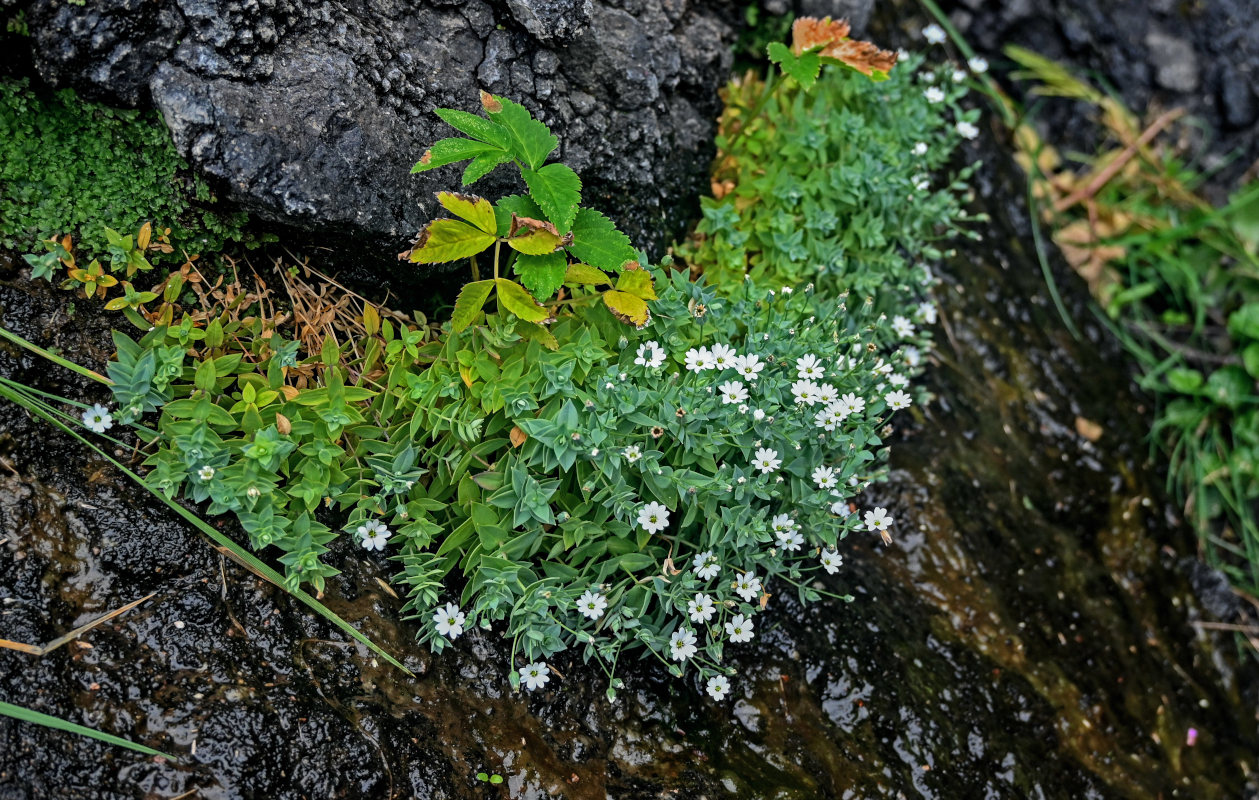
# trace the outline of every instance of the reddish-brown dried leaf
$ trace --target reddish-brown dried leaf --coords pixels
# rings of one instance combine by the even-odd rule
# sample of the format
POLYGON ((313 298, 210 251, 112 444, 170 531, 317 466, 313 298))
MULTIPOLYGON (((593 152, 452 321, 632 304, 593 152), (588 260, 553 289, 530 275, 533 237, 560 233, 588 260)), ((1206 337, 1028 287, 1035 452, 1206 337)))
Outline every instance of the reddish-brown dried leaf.
POLYGON ((794 22, 792 28, 792 53, 798 55, 810 49, 820 46, 824 47, 846 38, 850 32, 850 25, 844 20, 833 21, 828 17, 821 20, 811 17, 799 17, 794 22))
POLYGON ((810 17, 800 17, 792 25, 792 52, 797 55, 811 49, 821 47, 819 54, 822 58, 841 62, 869 76, 876 72, 888 73, 894 66, 897 60, 897 53, 882 50, 871 42, 849 39, 850 27, 846 21, 827 18, 820 20, 810 17))
POLYGON ((486 112, 493 114, 501 112, 503 109, 502 103, 492 95, 482 90, 480 94, 481 103, 486 112))

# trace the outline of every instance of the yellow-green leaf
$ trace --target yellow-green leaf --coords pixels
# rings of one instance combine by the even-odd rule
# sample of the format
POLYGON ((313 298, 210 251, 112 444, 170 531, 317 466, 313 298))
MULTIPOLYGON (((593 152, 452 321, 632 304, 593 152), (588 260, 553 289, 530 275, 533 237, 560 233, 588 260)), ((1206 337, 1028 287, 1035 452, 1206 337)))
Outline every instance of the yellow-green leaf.
POLYGON ((452 328, 455 332, 459 332, 467 328, 477 316, 494 286, 494 279, 467 283, 459 293, 451 320, 452 328))
POLYGON ((648 309, 645 300, 633 294, 627 292, 615 290, 609 290, 602 295, 605 303, 615 316, 622 321, 639 326, 646 324, 648 317, 648 309))
POLYGON ((477 228, 486 233, 495 234, 496 230, 496 223, 493 209, 488 200, 477 196, 451 192, 438 192, 437 197, 442 206, 452 213, 471 223, 477 228))
POLYGON ((596 285, 611 284, 611 279, 607 274, 600 270, 583 263, 577 262, 569 265, 565 277, 565 283, 587 285, 596 285))
POLYGON ((550 317, 550 312, 544 307, 537 303, 524 287, 512 281, 502 278, 494 279, 496 285, 500 304, 508 311, 516 316, 529 322, 540 322, 550 317))
POLYGON ((459 260, 479 253, 495 242, 495 234, 485 232, 463 222, 451 219, 441 219, 432 222, 424 229, 410 253, 409 260, 414 263, 442 263, 459 260))
POLYGON ((512 214, 508 244, 519 252, 529 255, 543 255, 554 252, 560 245, 565 243, 565 238, 560 235, 552 223, 545 221, 512 214))
POLYGON ((642 269, 622 271, 615 286, 617 290, 627 292, 645 300, 652 300, 657 299, 650 273, 642 269))
POLYGON ((517 327, 516 332, 523 337, 529 339, 537 341, 549 350, 554 351, 558 350, 559 343, 555 336, 546 328, 540 325, 534 323, 522 322, 517 327))

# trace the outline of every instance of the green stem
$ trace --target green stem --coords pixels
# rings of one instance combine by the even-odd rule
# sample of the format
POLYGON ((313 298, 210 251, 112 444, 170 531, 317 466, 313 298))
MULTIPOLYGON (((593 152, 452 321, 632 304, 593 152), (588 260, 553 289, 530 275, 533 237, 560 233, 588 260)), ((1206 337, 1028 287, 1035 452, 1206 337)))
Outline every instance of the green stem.
POLYGON ((0 326, 0 336, 28 350, 49 360, 58 365, 98 382, 111 386, 113 382, 106 377, 94 371, 63 358, 5 329, 0 326))

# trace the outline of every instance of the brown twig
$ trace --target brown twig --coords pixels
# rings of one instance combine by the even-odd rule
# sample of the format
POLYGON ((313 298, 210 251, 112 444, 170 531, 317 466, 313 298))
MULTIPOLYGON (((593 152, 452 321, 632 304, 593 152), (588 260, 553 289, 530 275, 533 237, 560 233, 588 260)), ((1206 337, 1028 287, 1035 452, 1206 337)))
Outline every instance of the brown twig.
POLYGON ((1183 115, 1184 109, 1177 108, 1167 112, 1158 117, 1141 135, 1136 141, 1131 144, 1113 161, 1104 168, 1085 186, 1055 203, 1054 212, 1061 213, 1072 206, 1086 199, 1095 196, 1137 153, 1174 120, 1183 115))

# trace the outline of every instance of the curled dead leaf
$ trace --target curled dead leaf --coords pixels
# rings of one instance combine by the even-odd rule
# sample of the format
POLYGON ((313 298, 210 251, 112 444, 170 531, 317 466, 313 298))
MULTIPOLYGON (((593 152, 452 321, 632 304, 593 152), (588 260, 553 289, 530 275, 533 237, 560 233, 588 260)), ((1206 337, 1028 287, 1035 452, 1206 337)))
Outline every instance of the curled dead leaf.
POLYGON ((514 426, 509 433, 509 438, 513 447, 517 448, 523 445, 528 438, 528 436, 522 429, 514 426))
POLYGON ((1096 442, 1103 434, 1103 428, 1098 424, 1081 416, 1075 417, 1075 427, 1078 434, 1084 438, 1091 442, 1096 442))
POLYGON ((849 39, 850 27, 844 20, 835 21, 828 17, 821 20, 810 17, 800 17, 792 25, 792 52, 796 55, 821 47, 818 53, 823 60, 842 63, 868 76, 872 76, 877 72, 887 74, 895 65, 898 57, 895 52, 882 50, 871 42, 849 39))
POLYGON ((767 592, 763 592, 759 599, 759 605, 761 610, 765 610, 768 604, 769 600, 772 596, 772 594, 767 592))
POLYGON ((283 435, 288 435, 291 433, 292 429, 291 421, 286 417, 283 414, 277 413, 276 418, 276 426, 279 433, 283 435))

